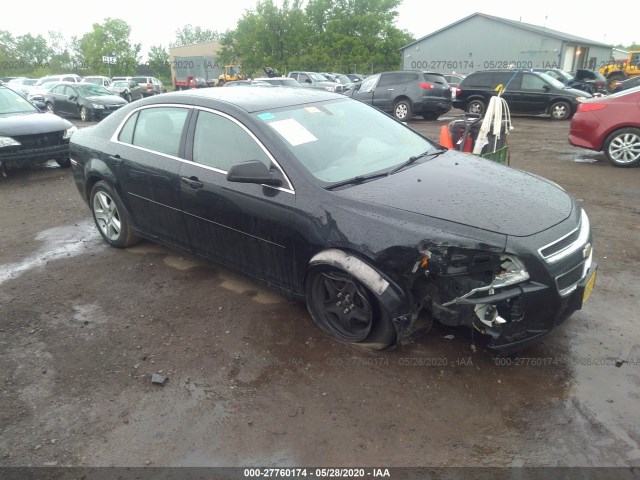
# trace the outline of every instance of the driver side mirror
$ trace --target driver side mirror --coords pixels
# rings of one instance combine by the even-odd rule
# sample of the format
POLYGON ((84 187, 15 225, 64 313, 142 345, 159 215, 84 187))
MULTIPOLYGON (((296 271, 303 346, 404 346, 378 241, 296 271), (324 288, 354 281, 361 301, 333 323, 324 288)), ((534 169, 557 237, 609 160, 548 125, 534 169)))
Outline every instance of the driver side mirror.
POLYGON ((552 88, 548 85, 544 85, 543 88, 543 89, 545 92, 549 92, 551 89, 552 88))
POLYGON ((227 173, 227 181, 233 182, 262 184, 274 186, 280 186, 282 182, 279 178, 274 177, 272 173, 265 164, 258 160, 251 160, 231 166, 227 173))

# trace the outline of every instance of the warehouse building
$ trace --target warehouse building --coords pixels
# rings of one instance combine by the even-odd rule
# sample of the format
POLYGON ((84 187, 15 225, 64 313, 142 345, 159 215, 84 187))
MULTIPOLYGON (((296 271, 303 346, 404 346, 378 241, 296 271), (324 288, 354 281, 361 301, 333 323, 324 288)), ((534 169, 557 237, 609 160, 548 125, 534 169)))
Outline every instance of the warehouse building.
POLYGON ((467 73, 475 71, 496 68, 559 68, 570 72, 579 68, 596 69, 607 63, 612 58, 613 46, 538 26, 479 13, 475 13, 450 25, 423 37, 401 48, 402 56, 402 68, 434 71, 444 73, 450 72, 467 73))

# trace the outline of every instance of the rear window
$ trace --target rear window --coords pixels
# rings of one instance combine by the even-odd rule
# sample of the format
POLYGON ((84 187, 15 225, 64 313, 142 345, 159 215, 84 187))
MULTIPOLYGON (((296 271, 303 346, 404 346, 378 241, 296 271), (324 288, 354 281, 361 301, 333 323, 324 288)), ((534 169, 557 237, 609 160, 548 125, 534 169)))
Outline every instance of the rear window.
POLYGON ((148 81, 148 77, 133 77, 132 80, 138 83, 151 83, 148 81))

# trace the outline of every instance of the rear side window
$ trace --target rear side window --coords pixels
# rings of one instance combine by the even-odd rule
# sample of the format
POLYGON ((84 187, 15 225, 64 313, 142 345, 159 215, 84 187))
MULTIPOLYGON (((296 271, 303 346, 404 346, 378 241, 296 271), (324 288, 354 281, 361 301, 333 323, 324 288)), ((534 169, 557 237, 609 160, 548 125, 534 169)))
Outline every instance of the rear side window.
POLYGON ((146 149, 173 156, 178 155, 181 138, 188 112, 187 108, 165 107, 149 108, 139 111, 137 116, 131 116, 119 134, 119 140, 146 149))
POLYGON ((443 85, 446 83, 448 83, 444 77, 445 76, 433 74, 424 73, 423 76, 425 81, 431 83, 436 84, 443 85))
POLYGON ((384 87, 394 85, 398 85, 413 82, 417 82, 419 77, 417 73, 411 72, 398 72, 396 73, 382 74, 378 87, 384 87))

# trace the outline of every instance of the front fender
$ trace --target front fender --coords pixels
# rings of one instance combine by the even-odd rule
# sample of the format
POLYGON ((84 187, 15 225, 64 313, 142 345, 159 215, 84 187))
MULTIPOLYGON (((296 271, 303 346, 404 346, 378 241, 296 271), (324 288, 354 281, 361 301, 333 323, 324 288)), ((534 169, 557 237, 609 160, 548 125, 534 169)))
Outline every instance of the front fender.
POLYGON ((385 274, 358 257, 338 249, 328 249, 315 254, 310 261, 305 278, 305 284, 309 270, 320 265, 326 265, 335 267, 347 272, 357 279, 373 292, 381 305, 390 316, 398 333, 398 338, 402 338, 402 331, 411 321, 411 311, 413 303, 410 294, 403 289, 385 274))

